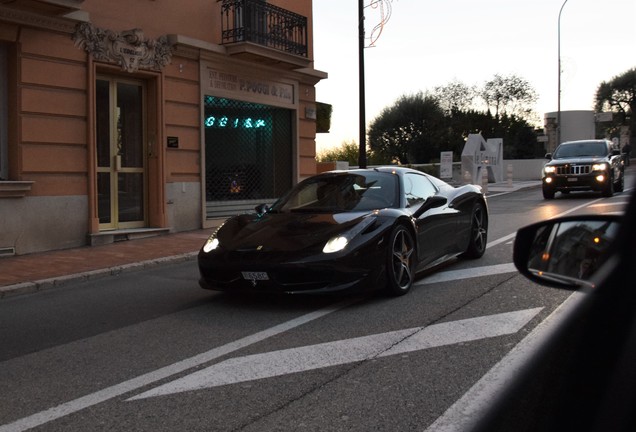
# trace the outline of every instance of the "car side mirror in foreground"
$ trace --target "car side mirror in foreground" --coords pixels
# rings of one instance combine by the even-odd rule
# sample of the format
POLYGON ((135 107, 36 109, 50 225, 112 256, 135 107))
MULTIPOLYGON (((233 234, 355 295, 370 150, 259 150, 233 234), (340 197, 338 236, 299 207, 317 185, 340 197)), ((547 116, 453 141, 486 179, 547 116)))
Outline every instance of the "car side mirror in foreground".
POLYGON ((517 233, 514 245, 513 259, 516 267, 526 277, 541 284, 559 288, 574 290, 583 287, 595 287, 591 279, 595 272, 606 260, 609 255, 608 251, 618 231, 620 217, 611 215, 593 215, 591 216, 576 216, 559 218, 534 224, 520 229, 517 233))

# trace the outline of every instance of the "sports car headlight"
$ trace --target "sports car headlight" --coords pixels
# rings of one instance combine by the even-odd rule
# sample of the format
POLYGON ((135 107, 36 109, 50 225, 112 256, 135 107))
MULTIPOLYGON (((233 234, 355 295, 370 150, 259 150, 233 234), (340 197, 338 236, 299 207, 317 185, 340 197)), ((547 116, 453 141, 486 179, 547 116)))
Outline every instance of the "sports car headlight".
POLYGON ((592 171, 604 171, 608 170, 608 165, 605 163, 601 163, 597 164, 593 164, 592 167, 592 171))
POLYGON ((554 166, 546 166, 545 168, 544 166, 544 171, 546 174, 555 173, 556 171, 556 167, 554 166))
POLYGON ((344 249, 349 243, 352 239, 363 231, 368 227, 374 223, 376 219, 375 217, 367 217, 353 228, 347 232, 333 237, 326 243, 323 249, 323 253, 333 253, 338 252, 344 249))
POLYGON ((337 252, 345 248, 349 241, 348 237, 342 236, 338 236, 330 239, 326 244, 323 249, 323 253, 332 253, 337 252))
POLYGON ((203 252, 208 253, 218 248, 220 242, 219 241, 215 236, 211 236, 206 242, 204 246, 203 247, 203 252))

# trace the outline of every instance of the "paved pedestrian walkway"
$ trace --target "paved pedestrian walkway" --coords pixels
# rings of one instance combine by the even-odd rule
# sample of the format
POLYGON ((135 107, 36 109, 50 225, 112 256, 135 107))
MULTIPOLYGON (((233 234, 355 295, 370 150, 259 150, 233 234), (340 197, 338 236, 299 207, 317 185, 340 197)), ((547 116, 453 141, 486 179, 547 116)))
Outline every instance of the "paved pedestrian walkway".
MULTIPOLYGON (((98 246, 90 246, 8 257, 0 257, 0 299, 12 295, 29 293, 61 286, 72 281, 95 279, 128 271, 179 261, 194 260, 199 250, 214 229, 204 229, 119 242, 98 246)), ((487 194, 492 196, 540 185, 540 181, 532 182, 516 182, 512 184, 504 183, 489 185, 487 194)))
POLYGON ((159 265, 163 263, 194 259, 213 229, 207 229, 163 235, 97 246, 88 246, 76 248, 0 258, 0 298, 10 295, 28 293, 60 286, 70 281, 103 277, 135 269, 159 265))

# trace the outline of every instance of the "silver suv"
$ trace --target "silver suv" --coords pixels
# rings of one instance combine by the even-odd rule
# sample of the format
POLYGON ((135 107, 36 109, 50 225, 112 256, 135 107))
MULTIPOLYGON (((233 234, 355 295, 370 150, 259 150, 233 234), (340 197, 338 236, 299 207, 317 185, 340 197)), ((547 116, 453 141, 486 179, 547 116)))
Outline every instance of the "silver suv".
POLYGON ((545 199, 553 199, 556 192, 568 193, 572 191, 597 191, 602 192, 603 196, 610 197, 615 192, 622 192, 624 188, 624 163, 618 148, 609 140, 581 140, 565 142, 559 145, 553 154, 545 154, 549 162, 544 165, 542 179, 543 195, 545 199))

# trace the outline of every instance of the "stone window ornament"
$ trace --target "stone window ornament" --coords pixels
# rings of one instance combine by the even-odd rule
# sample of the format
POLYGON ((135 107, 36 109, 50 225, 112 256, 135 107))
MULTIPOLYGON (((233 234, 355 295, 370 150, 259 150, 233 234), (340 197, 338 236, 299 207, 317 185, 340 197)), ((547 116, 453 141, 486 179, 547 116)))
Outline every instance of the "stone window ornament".
POLYGON ((89 23, 82 23, 77 26, 73 36, 75 46, 85 50, 92 55, 95 60, 104 61, 118 64, 127 72, 135 72, 141 68, 146 69, 160 70, 171 62, 172 48, 166 35, 153 40, 147 39, 141 29, 135 29, 119 32, 98 28, 89 23))

